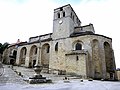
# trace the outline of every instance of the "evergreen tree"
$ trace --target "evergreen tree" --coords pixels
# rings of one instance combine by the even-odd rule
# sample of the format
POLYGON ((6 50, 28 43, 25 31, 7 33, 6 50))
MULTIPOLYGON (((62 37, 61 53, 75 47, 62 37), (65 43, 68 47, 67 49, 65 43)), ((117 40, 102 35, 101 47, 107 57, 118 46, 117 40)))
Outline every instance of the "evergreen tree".
POLYGON ((0 43, 0 54, 3 54, 4 50, 8 47, 9 43, 6 42, 3 44, 0 43))

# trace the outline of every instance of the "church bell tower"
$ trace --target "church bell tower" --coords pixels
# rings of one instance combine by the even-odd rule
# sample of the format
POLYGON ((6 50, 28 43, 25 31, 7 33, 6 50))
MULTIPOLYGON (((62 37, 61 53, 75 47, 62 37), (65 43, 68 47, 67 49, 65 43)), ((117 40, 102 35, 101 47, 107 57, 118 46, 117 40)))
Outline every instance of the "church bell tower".
POLYGON ((70 4, 54 9, 54 13, 53 26, 53 39, 57 39, 66 38, 70 36, 70 34, 74 32, 74 27, 79 27, 81 24, 81 22, 74 11, 70 4))

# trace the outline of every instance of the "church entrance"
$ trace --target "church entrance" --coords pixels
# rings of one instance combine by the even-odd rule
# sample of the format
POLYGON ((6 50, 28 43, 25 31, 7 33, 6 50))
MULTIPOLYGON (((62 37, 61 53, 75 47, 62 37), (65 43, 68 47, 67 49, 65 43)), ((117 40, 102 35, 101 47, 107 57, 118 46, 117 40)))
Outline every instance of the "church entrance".
POLYGON ((15 60, 14 59, 10 59, 10 64, 13 65, 15 64, 15 60))
POLYGON ((110 72, 110 80, 114 80, 114 73, 112 72, 110 72))

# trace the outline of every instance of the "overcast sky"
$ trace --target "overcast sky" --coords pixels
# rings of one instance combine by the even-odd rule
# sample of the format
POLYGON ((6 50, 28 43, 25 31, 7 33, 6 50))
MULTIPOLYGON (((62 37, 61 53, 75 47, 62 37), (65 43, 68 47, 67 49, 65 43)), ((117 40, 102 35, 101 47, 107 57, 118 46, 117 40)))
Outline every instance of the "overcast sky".
POLYGON ((120 0, 0 0, 0 43, 8 42, 10 43, 14 43, 19 39, 22 41, 28 41, 29 37, 31 37, 40 35, 50 33, 52 32, 53 20, 53 11, 54 9, 67 4, 71 4, 71 5, 75 11, 81 21, 82 21, 82 25, 86 25, 90 23, 94 24, 95 32, 98 34, 104 35, 112 38, 114 53, 115 51, 115 58, 117 67, 120 67, 120 47, 119 33, 120 27, 119 23, 120 19, 120 0))

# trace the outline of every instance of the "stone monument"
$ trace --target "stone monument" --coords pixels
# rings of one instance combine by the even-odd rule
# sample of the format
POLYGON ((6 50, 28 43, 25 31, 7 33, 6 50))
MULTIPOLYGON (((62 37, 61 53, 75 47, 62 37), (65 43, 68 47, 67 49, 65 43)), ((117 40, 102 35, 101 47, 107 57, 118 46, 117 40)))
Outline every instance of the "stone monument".
POLYGON ((46 77, 44 77, 39 73, 42 71, 43 67, 42 65, 35 65, 34 72, 35 70, 35 72, 34 76, 29 78, 29 83, 32 84, 46 83, 49 83, 53 81, 50 79, 46 79, 46 77))

